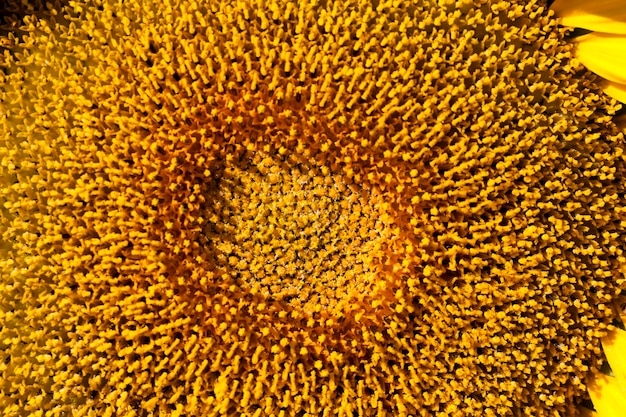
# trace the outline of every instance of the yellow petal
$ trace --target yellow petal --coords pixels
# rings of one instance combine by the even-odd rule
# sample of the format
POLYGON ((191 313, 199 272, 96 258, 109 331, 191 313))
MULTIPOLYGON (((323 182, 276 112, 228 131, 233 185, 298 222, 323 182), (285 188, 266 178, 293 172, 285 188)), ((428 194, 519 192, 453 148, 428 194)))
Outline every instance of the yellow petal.
POLYGON ((597 413, 597 417, 623 417, 626 409, 626 395, 621 389, 615 378, 601 373, 594 375, 592 382, 588 386, 590 396, 597 413))
POLYGON ((604 92, 608 95, 623 103, 626 103, 626 84, 620 84, 612 82, 607 82, 604 88, 604 92))
POLYGON ((622 0, 556 0, 551 7, 562 20, 562 24, 566 26, 577 27, 602 32, 618 34, 626 34, 626 3, 622 0))
POLYGON ((626 36, 615 35, 596 33, 591 33, 577 38, 576 56, 584 65, 592 71, 605 78, 616 83, 626 84, 626 36))
POLYGON ((604 352, 616 381, 624 395, 626 395, 626 331, 616 329, 602 339, 602 344, 604 352))

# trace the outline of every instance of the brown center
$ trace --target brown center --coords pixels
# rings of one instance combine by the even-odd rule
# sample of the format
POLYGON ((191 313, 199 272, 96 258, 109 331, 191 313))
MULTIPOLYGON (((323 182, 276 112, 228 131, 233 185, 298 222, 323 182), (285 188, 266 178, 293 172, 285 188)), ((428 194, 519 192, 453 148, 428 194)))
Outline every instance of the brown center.
POLYGON ((313 312, 317 304, 323 309, 332 309, 356 292, 362 293, 368 290, 376 271, 371 260, 390 233, 380 209, 382 202, 381 195, 353 184, 347 185, 341 176, 328 173, 327 169, 285 162, 283 158, 256 154, 245 161, 225 167, 216 188, 210 215, 212 225, 208 235, 214 250, 216 263, 246 288, 255 288, 268 299, 280 300, 307 312, 313 312))

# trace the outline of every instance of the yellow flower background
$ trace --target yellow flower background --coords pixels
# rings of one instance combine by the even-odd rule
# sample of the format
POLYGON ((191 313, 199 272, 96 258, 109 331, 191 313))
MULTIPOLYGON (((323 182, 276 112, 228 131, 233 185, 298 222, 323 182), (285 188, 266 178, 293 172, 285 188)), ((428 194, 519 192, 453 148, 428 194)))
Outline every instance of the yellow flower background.
MULTIPOLYGON (((5 18, 0 75, 0 324, 0 408, 12 416, 578 416, 588 398, 587 384, 604 361, 600 340, 620 325, 620 291, 624 287, 625 165, 619 98, 625 82, 588 45, 605 34, 571 39, 572 29, 561 26, 546 1, 218 0, 83 0, 21 7, 22 13, 5 18)), ((558 1, 565 25, 572 11, 558 1)), ((597 45, 621 45, 620 34, 597 45)))

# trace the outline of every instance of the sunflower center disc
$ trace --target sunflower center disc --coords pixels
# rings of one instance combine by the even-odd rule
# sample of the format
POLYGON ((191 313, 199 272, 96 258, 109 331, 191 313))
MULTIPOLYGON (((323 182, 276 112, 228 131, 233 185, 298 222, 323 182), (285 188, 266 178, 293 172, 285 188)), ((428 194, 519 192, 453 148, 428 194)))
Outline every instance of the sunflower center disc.
POLYGON ((336 307, 340 301, 353 294, 366 292, 375 274, 372 257, 388 237, 388 229, 379 210, 382 200, 376 193, 354 185, 347 185, 340 175, 322 175, 324 170, 299 164, 290 164, 278 158, 257 154, 246 162, 225 167, 219 181, 210 213, 212 228, 209 238, 214 250, 217 265, 225 270, 243 286, 254 288, 269 299, 280 300, 308 312, 314 311, 316 304, 327 310, 336 307))

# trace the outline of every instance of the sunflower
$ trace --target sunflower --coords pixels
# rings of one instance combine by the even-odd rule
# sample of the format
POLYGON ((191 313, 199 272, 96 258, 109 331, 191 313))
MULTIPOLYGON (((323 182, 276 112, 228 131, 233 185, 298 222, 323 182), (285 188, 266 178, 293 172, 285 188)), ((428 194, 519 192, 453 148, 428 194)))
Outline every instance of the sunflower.
MULTIPOLYGON (((626 8, 619 1, 608 1, 594 2, 557 0, 552 6, 563 25, 578 28, 579 34, 575 40, 576 47, 575 54, 586 66, 604 78, 600 83, 605 93, 622 102, 626 102, 626 78, 622 69, 626 67, 623 52, 626 47, 626 8)), ((593 402, 593 407, 599 412, 587 414, 601 416, 618 416, 625 405, 626 398, 621 387, 626 383, 626 376, 623 356, 626 340, 626 333, 622 324, 602 339, 604 353, 609 362, 604 364, 603 371, 591 382, 589 391, 593 402)), ((623 321, 624 314, 622 310, 621 315, 623 321)))
POLYGON ((606 10, 583 2, 510 1, 280 0, 77 0, 62 4, 21 4, 21 12, 4 20, 0 81, 0 323, 0 407, 15 416, 579 416, 594 404, 602 414, 607 392, 620 393, 602 363, 619 359, 626 234, 625 157, 620 92, 626 82, 617 52, 623 49, 617 2, 605 1, 606 10), (575 27, 614 33, 577 35, 575 27))

